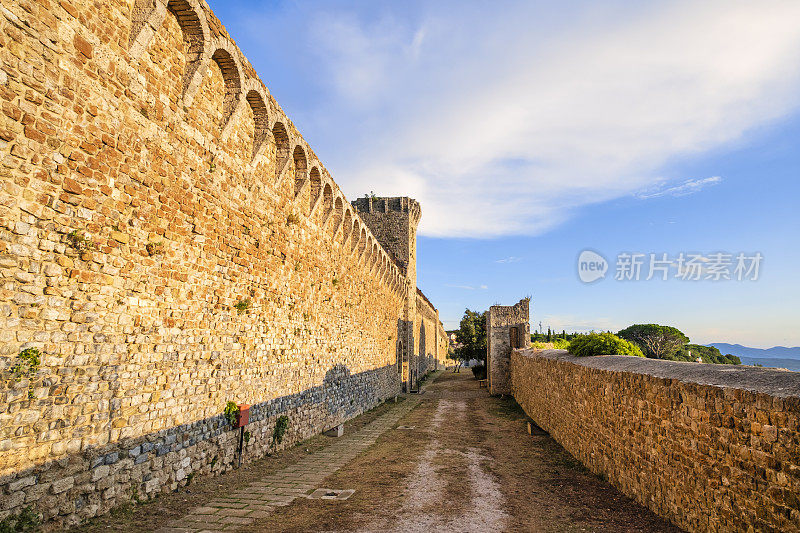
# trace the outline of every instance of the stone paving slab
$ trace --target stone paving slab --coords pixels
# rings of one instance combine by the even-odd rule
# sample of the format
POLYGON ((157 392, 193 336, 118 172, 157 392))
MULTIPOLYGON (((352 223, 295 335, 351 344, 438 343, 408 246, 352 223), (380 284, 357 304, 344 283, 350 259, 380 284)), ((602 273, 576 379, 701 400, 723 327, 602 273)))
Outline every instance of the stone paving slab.
POLYGON ((192 510, 185 516, 159 529, 155 533, 213 533, 236 530, 258 519, 267 517, 275 508, 288 505, 298 497, 305 497, 325 479, 348 463, 370 446, 385 432, 390 429, 419 403, 419 398, 409 396, 404 403, 391 410, 355 433, 337 438, 337 442, 316 453, 304 457, 299 462, 266 476, 242 489, 227 495, 218 495, 212 500, 192 510))

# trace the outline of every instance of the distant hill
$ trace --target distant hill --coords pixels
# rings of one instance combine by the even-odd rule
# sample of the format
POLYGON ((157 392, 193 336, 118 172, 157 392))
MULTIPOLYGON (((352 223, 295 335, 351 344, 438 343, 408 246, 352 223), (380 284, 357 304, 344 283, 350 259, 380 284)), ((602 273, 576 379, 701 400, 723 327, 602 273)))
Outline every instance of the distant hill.
POLYGON ((776 358, 761 358, 739 357, 744 365, 759 365, 764 367, 777 368, 783 368, 797 372, 800 372, 800 359, 776 358))
POLYGON ((707 345, 715 347, 723 354, 731 354, 740 357, 767 359, 775 358, 782 359, 800 359, 800 347, 786 347, 778 346, 766 349, 753 348, 744 346, 739 344, 721 343, 711 343, 707 345))

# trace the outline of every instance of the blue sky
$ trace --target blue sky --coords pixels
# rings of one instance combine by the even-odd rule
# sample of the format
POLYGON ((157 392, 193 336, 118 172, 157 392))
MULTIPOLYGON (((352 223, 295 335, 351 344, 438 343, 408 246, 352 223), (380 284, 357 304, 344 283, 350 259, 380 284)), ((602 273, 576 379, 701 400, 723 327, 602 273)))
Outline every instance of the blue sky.
POLYGON ((733 342, 759 347, 800 345, 800 285, 797 281, 800 183, 800 31, 800 4, 787 2, 734 3, 724 2, 560 3, 557 9, 544 2, 275 2, 226 0, 209 3, 272 92, 351 200, 371 190, 380 195, 408 195, 420 200, 423 210, 418 252, 418 284, 439 309, 446 327, 454 328, 465 308, 482 309, 496 303, 509 304, 528 294, 533 298, 533 324, 560 330, 619 329, 633 323, 654 322, 675 325, 697 342, 733 342), (763 259, 757 281, 614 281, 615 260, 620 252, 657 253, 762 253, 763 259), (586 248, 600 252, 611 264, 606 278, 588 285, 578 280, 576 256, 586 248))

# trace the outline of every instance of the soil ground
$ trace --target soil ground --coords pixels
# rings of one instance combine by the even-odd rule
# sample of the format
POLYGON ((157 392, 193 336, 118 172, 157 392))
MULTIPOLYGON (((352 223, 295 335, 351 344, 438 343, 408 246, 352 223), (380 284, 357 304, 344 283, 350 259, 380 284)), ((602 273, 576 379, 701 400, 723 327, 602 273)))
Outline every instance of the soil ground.
MULTIPOLYGON (((301 498, 239 529, 243 532, 371 531, 412 533, 425 531, 646 532, 676 532, 680 531, 588 471, 544 432, 527 433, 527 417, 512 398, 491 398, 468 373, 442 372, 425 388, 418 405, 361 454, 323 481, 321 488, 356 490, 346 501, 301 498)), ((97 520, 77 531, 91 533, 113 529, 121 532, 148 531, 225 491, 229 492, 325 447, 332 439, 317 436, 292 449, 220 477, 200 480, 187 489, 97 520)), ((390 402, 350 422, 347 432, 360 428, 396 406, 390 402)))
POLYGON ((389 430, 362 455, 325 480, 324 487, 334 489, 355 489, 353 496, 344 501, 297 499, 290 505, 247 527, 247 531, 271 532, 344 531, 386 531, 409 532, 436 531, 635 532, 677 532, 681 530, 668 523, 589 472, 546 433, 527 434, 527 416, 512 398, 491 398, 468 373, 443 372, 425 390, 420 405, 399 422, 414 429, 389 430))

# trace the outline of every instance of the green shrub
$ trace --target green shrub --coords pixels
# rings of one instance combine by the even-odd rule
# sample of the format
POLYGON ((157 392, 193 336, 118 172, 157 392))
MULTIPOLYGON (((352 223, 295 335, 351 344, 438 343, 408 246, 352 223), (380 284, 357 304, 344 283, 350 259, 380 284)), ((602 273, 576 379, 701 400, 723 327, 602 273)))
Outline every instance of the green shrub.
POLYGON ((235 426, 236 424, 239 412, 239 408, 237 403, 232 401, 228 401, 224 410, 224 415, 226 419, 231 426, 235 426))
POLYGON ((552 342, 554 349, 568 349, 570 342, 565 339, 561 338, 554 338, 553 342, 552 342))
POLYGON ((486 379, 487 374, 485 365, 477 365, 472 367, 471 368, 472 372, 475 378, 479 380, 486 379))
POLYGON ((539 340, 531 342, 531 348, 536 349, 567 349, 570 341, 560 338, 554 338, 550 341, 539 341, 539 340))
POLYGON ((569 344, 568 351, 572 354, 578 356, 613 355, 627 355, 640 357, 644 357, 644 355, 639 347, 630 342, 620 338, 610 333, 591 333, 589 334, 576 336, 569 344))

